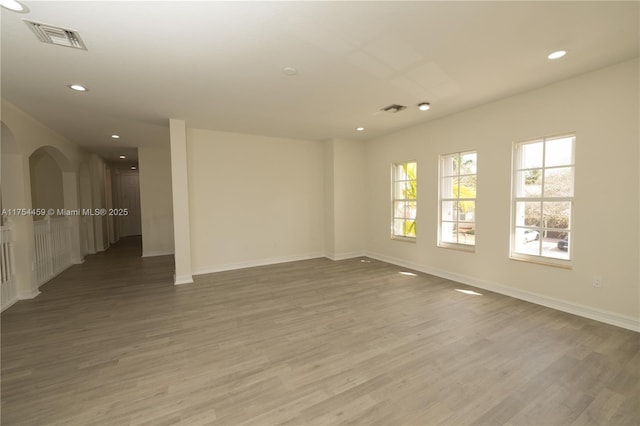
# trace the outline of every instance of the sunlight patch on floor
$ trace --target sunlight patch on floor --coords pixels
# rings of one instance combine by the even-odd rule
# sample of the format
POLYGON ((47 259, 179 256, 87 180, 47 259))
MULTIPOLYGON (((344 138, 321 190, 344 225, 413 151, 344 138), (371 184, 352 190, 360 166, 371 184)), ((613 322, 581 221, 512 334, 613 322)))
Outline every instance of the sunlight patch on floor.
POLYGON ((457 291, 465 294, 472 295, 482 296, 482 294, 471 290, 459 289, 454 289, 457 291))

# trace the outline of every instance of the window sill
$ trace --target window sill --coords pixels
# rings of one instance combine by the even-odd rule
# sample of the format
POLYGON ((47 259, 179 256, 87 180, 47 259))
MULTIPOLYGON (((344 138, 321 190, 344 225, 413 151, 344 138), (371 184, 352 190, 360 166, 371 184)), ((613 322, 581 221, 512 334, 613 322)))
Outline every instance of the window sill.
POLYGON ((466 252, 475 253, 475 245, 471 245, 452 243, 441 242, 436 245, 440 248, 448 249, 466 252))
POLYGON ((571 261, 567 260, 558 259, 525 255, 517 253, 511 253, 510 260, 512 260, 541 265, 546 266, 556 267, 557 268, 571 270, 573 267, 571 261))
POLYGON ((416 237, 409 237, 393 235, 391 236, 391 240, 408 242, 413 243, 417 242, 416 241, 416 237))

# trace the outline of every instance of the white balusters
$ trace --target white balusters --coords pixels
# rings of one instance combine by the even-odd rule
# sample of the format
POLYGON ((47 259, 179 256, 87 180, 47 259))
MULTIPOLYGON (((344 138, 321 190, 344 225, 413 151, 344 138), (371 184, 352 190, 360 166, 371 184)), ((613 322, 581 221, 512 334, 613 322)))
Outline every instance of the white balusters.
POLYGON ((34 222, 35 252, 35 275, 38 287, 39 286, 66 269, 71 265, 71 229, 69 217, 51 218, 47 215, 44 220, 34 222))
POLYGON ((10 221, 7 219, 4 226, 0 226, 0 289, 1 309, 3 310, 14 302, 17 297, 15 274, 13 229, 10 221))

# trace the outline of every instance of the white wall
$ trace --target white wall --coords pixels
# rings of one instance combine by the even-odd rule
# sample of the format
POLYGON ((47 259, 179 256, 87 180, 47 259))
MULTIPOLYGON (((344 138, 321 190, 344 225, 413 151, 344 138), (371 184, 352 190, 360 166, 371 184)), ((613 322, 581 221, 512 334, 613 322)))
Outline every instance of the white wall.
MULTIPOLYGON (((48 210, 52 209, 56 210, 64 208, 64 198, 63 191, 62 172, 54 159, 45 150, 38 150, 31 155, 29 160, 31 185, 32 208, 48 210)), ((44 215, 33 218, 36 220, 44 219, 44 215)))
POLYGON ((372 256, 519 297, 633 328, 640 324, 639 225, 638 149, 639 145, 639 61, 634 60, 567 80, 373 140, 367 144, 367 251, 372 256), (569 270, 518 261, 509 260, 510 190, 512 143, 536 137, 565 133, 577 132, 573 248, 573 269, 569 270), (477 247, 475 254, 437 247, 437 206, 438 154, 474 149, 478 151, 477 247), (389 166, 393 161, 412 159, 418 160, 419 234, 415 244, 389 239, 389 166), (603 288, 592 287, 592 278, 597 275, 603 277, 603 288))
POLYGON ((140 179, 140 197, 143 257, 172 254, 174 250, 172 193, 171 188, 171 154, 169 144, 156 147, 142 147, 138 149, 138 167, 140 179))
POLYGON ((246 266, 322 256, 324 252, 323 167, 323 146, 321 142, 274 138, 187 128, 187 145, 192 265, 195 274, 246 266))

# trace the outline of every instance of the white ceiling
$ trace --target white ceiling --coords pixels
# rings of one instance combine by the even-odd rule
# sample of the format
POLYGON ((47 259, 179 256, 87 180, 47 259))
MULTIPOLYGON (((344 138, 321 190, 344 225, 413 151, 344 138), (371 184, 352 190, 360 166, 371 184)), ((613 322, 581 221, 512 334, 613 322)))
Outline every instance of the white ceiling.
POLYGON ((113 159, 120 147, 147 146, 168 141, 168 118, 185 119, 189 127, 316 140, 331 138, 367 139, 631 58, 639 56, 639 2, 399 2, 234 2, 24 1, 31 11, 25 15, 2 10, 1 46, 2 96, 72 141, 113 159), (40 43, 22 20, 26 19, 77 30, 88 47, 85 51, 40 43), (409 106, 398 114, 381 113, 379 109, 393 103, 409 106), (547 54, 560 48, 569 51, 561 60, 548 61, 547 54), (73 82, 86 85, 91 91, 77 94, 65 87, 73 82), (425 100, 433 105, 429 112, 419 112, 414 105, 425 100), (299 69, 299 74, 289 78, 281 70, 288 65, 299 69), (117 142, 110 138, 112 132, 123 136, 117 142), (357 125, 367 129, 356 133, 357 125))

